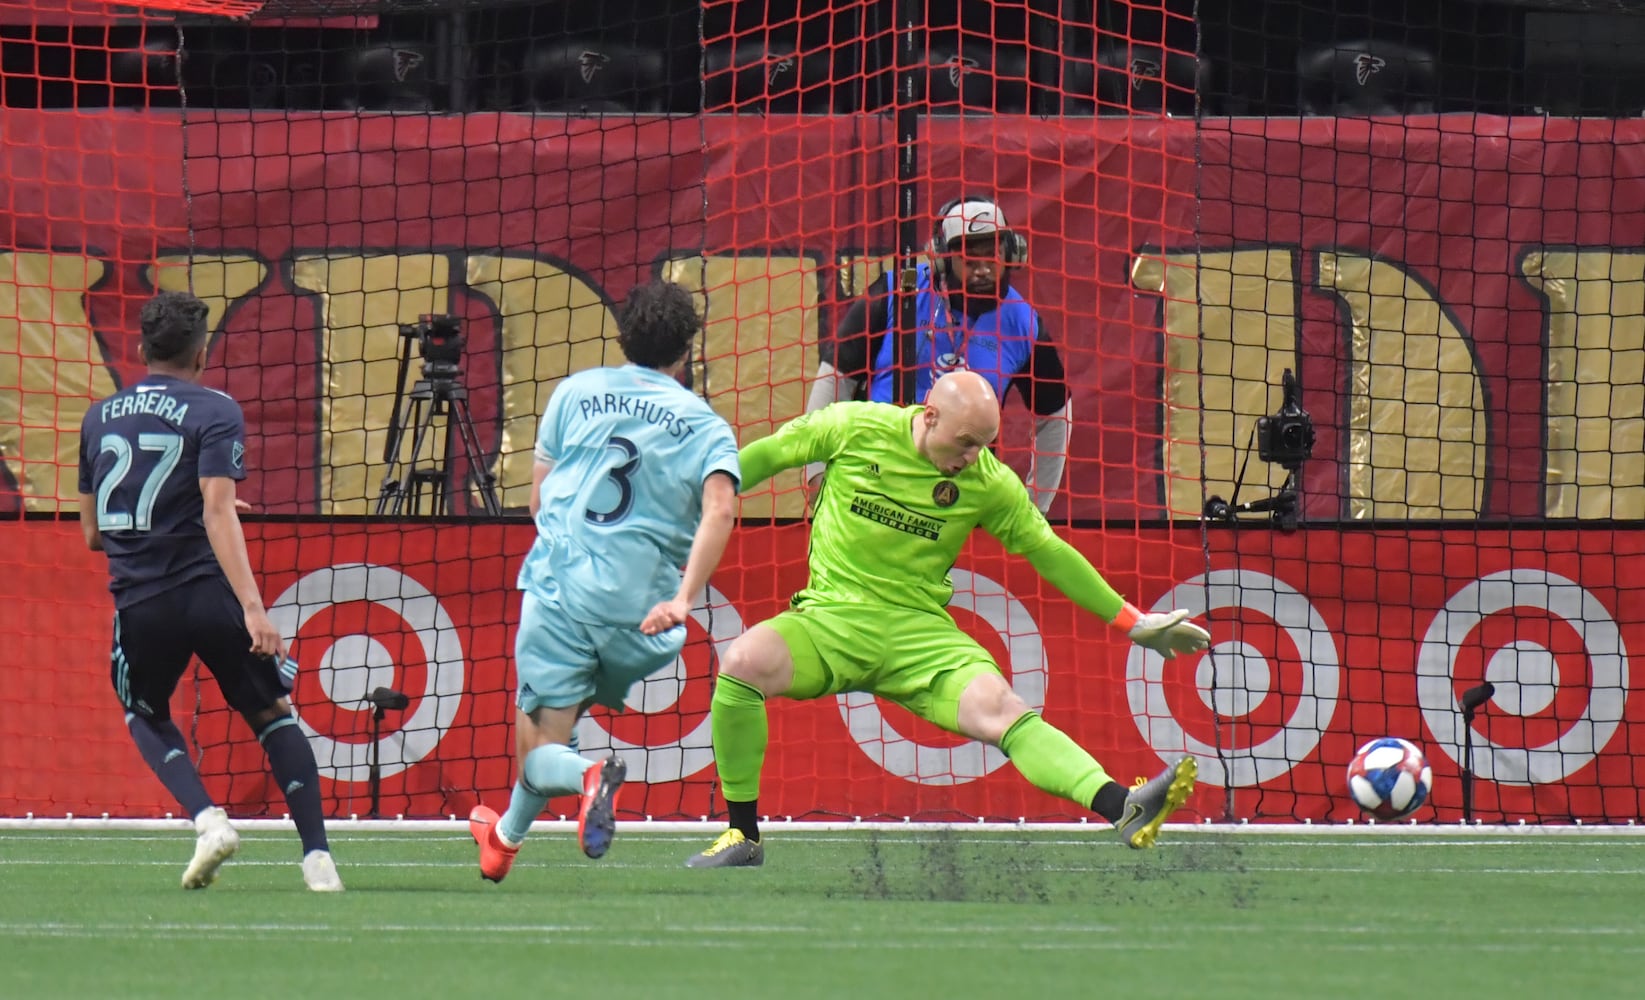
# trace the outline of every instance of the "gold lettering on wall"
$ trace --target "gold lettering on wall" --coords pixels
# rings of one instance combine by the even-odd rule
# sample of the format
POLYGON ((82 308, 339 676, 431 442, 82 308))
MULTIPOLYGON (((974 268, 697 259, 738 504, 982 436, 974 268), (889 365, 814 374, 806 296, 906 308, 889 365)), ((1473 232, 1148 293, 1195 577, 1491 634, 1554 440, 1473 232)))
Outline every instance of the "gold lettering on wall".
POLYGON ((1488 416, 1483 386, 1469 342, 1430 291, 1396 263, 1348 254, 1320 253, 1318 286, 1333 292, 1346 304, 1349 316, 1349 407, 1346 432, 1348 518, 1434 519, 1475 517, 1480 511, 1486 478, 1488 416))
MULTIPOLYGON (((155 265, 144 267, 144 278, 155 291, 191 291, 189 284, 192 277, 192 292, 208 306, 207 328, 218 333, 228 308, 260 288, 266 279, 269 269, 267 262, 257 256, 240 254, 196 254, 191 261, 187 253, 167 253, 158 257, 155 265)), ((222 364, 225 358, 214 351, 211 363, 222 364)))
MULTIPOLYGON (((1165 381, 1164 471, 1167 477, 1167 505, 1172 517, 1200 518, 1205 494, 1230 498, 1256 419, 1277 409, 1282 371, 1297 364, 1297 292, 1295 278, 1295 251, 1284 248, 1257 248, 1233 251, 1142 256, 1133 261, 1132 282, 1137 289, 1164 297, 1165 381)), ((1253 459, 1246 469, 1240 500, 1255 498, 1283 484, 1285 472, 1253 459)))
POLYGON ((577 276, 548 261, 519 256, 475 255, 467 257, 466 282, 472 291, 490 301, 500 318, 502 436, 498 459, 494 467, 504 508, 526 508, 529 498, 537 425, 555 387, 569 374, 603 365, 621 365, 625 360, 616 341, 617 321, 596 288, 577 276))
POLYGON ((1544 486, 1545 515, 1552 517, 1635 519, 1645 517, 1645 252, 1602 249, 1527 253, 1521 268, 1526 282, 1543 293, 1548 303, 1548 332, 1544 368, 1546 400, 1544 486))
MULTIPOLYGON (((807 380, 813 376, 817 363, 818 263, 810 257, 718 256, 675 259, 666 264, 664 277, 702 296, 705 318, 703 387, 713 408, 733 426, 741 445, 757 440, 804 411, 807 380)), ((799 470, 789 470, 773 478, 775 493, 763 489, 743 499, 741 511, 743 517, 802 517, 805 511, 799 470)))
MULTIPOLYGON (((313 293, 320 303, 322 390, 320 429, 320 513, 330 515, 369 513, 387 469, 382 458, 394 405, 401 340, 398 325, 416 322, 421 315, 448 313, 449 258, 441 254, 363 255, 336 254, 299 255, 292 262, 292 282, 297 288, 313 293)), ((438 422, 420 460, 445 453, 443 422, 438 422)), ((412 365, 407 377, 407 392, 417 378, 420 362, 413 347, 412 365)), ((400 453, 402 461, 410 461, 411 435, 408 428, 400 453)))
POLYGON ((883 275, 895 262, 895 255, 887 254, 878 256, 842 256, 837 259, 839 288, 845 302, 867 293, 872 287, 883 291, 883 275))
POLYGON ((79 427, 91 402, 117 391, 87 314, 86 293, 105 275, 105 263, 83 255, 36 252, 0 252, 0 456, 20 489, 26 511, 48 511, 71 508, 78 503, 79 427))

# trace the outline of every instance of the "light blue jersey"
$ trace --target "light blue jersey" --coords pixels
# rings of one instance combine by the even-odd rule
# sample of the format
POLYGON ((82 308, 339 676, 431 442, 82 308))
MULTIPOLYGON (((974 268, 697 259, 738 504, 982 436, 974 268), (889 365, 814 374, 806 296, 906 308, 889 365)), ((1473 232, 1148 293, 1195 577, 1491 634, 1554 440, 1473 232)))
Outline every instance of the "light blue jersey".
POLYGON ((582 623, 635 627, 655 603, 674 597, 701 515, 702 484, 713 472, 725 472, 740 482, 736 440, 730 428, 705 401, 662 372, 633 365, 585 370, 559 384, 540 423, 535 457, 553 465, 541 488, 536 539, 521 568, 518 587, 582 623))

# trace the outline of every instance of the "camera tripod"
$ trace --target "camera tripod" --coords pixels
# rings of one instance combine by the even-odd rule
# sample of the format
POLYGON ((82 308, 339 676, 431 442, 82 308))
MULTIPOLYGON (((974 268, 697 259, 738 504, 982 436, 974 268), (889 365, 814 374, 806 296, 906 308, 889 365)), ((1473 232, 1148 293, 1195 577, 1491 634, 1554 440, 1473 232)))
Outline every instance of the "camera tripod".
MULTIPOLYGON (((1231 502, 1215 495, 1208 498, 1204 506, 1203 514, 1205 519, 1236 523, 1239 514, 1269 513, 1276 527, 1283 531, 1294 531, 1298 525, 1298 469, 1288 467, 1286 480, 1271 496, 1243 503, 1231 502)), ((1244 471, 1242 466, 1239 479, 1236 483, 1234 494, 1236 500, 1243 481, 1244 471)))
POLYGON ((456 363, 424 361, 421 377, 401 399, 410 352, 409 337, 402 354, 395 408, 383 457, 388 466, 376 503, 376 513, 422 515, 427 501, 429 514, 438 516, 451 513, 450 466, 456 444, 460 442, 469 485, 478 493, 486 515, 501 516, 502 508, 495 478, 484 461, 468 405, 468 393, 461 381, 461 369, 456 363), (444 448, 435 454, 431 431, 442 421, 445 427, 444 448), (413 429, 410 456, 402 459, 402 446, 407 426, 413 429), (424 459, 425 446, 430 454, 424 459))
POLYGON ((1268 513, 1277 529, 1288 532, 1296 530, 1299 519, 1299 474, 1303 464, 1311 455, 1315 440, 1315 432, 1311 416, 1301 405, 1300 386, 1291 368, 1285 368, 1282 374, 1282 405, 1274 415, 1257 418, 1234 485, 1233 500, 1214 495, 1207 498, 1203 510, 1204 520, 1235 524, 1239 514, 1268 513), (1287 475, 1282 485, 1268 497, 1243 503, 1237 502, 1249 463, 1253 443, 1262 462, 1285 468, 1287 475))

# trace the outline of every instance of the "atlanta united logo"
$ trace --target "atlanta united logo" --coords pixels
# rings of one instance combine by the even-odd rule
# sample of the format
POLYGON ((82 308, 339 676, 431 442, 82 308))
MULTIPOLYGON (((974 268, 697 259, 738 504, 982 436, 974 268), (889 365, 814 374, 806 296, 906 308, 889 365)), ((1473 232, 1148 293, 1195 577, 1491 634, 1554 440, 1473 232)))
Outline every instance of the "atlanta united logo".
POLYGON ((953 506, 957 502, 959 495, 959 488, 952 482, 947 480, 937 483, 933 490, 933 500, 938 507, 945 508, 953 506))

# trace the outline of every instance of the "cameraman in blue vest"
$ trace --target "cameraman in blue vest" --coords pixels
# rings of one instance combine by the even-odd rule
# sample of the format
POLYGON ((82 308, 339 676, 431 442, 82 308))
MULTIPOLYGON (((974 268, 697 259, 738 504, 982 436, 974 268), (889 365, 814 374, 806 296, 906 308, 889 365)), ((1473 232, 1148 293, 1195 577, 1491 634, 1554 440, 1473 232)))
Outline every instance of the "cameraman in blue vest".
MULTIPOLYGON (((806 404, 808 412, 845 399, 905 404, 922 402, 936 378, 953 370, 970 370, 988 379, 1002 403, 1013 386, 1035 418, 1033 458, 1025 481, 1039 510, 1047 512, 1062 482, 1071 425, 1071 408, 1062 361, 1036 310, 1010 285, 1014 270, 1026 263, 1027 239, 1010 228, 999 205, 987 197, 963 197, 941 207, 927 252, 929 262, 918 265, 915 325, 900 347, 909 378, 898 378, 899 344, 890 292, 896 275, 888 273, 868 294, 851 303, 831 338, 821 342, 818 372, 806 404)), ((822 466, 806 468, 807 483, 816 487, 822 466)))

